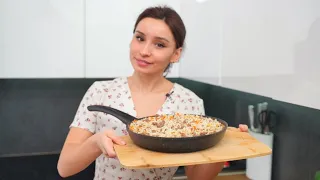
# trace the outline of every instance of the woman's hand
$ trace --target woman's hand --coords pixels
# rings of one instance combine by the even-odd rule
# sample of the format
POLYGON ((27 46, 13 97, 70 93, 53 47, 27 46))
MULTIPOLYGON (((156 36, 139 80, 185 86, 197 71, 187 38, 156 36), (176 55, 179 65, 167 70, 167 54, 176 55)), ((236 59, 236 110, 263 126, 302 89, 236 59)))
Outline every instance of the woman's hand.
POLYGON ((239 126, 239 130, 242 132, 248 132, 248 126, 244 124, 240 124, 239 126))
POLYGON ((244 124, 239 124, 238 128, 232 127, 228 127, 228 130, 233 131, 248 132, 248 126, 244 124))
POLYGON ((114 143, 119 144, 125 144, 123 140, 115 135, 113 130, 109 130, 94 134, 91 132, 82 128, 78 128, 72 127, 69 132, 59 158, 57 169, 60 176, 63 177, 67 177, 78 173, 86 168, 103 153, 109 157, 115 157, 116 154, 113 148, 114 143))
POLYGON ((124 145, 126 144, 124 140, 114 134, 114 131, 110 130, 106 130, 106 131, 98 133, 94 135, 95 142, 99 148, 102 152, 102 153, 111 158, 116 157, 116 154, 114 150, 114 143, 120 145, 124 145))

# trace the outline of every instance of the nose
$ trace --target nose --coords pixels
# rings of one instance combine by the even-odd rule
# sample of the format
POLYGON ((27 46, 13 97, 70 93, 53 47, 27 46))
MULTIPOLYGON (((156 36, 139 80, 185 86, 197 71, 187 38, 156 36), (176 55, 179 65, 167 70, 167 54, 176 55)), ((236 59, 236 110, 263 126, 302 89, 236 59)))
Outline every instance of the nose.
POLYGON ((150 50, 151 45, 149 43, 145 43, 141 48, 140 53, 141 56, 150 56, 151 54, 151 48, 150 50))

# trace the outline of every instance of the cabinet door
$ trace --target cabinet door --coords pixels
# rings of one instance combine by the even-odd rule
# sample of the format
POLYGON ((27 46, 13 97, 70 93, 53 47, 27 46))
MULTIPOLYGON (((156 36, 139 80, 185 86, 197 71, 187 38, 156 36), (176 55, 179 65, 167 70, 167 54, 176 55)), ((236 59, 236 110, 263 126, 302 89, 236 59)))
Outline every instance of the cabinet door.
POLYGON ((1 13, 0 20, 0 30, 1 36, 0 53, 0 78, 51 78, 80 77, 84 77, 84 0, 13 0, 2 0, 0 3, 0 9, 1 13))
POLYGON ((195 1, 181 1, 181 15, 183 19, 187 29, 186 46, 186 50, 182 60, 181 61, 179 72, 181 77, 195 80, 215 85, 219 84, 219 80, 221 61, 221 51, 222 47, 221 40, 221 18, 219 14, 221 10, 220 1, 207 1, 203 3, 200 3, 194 0, 195 1))
MULTIPOLYGON (((133 71, 129 57, 129 46, 133 33, 134 23, 140 12, 146 7, 159 4, 168 4, 179 12, 180 8, 180 0, 159 0, 155 1, 145 0, 137 0, 133 1, 129 0, 110 1, 102 0, 91 0, 86 2, 86 77, 91 78, 100 78, 126 76, 130 75, 133 71)), ((178 76, 179 64, 175 64, 169 76, 178 76)))
POLYGON ((229 1, 223 1, 223 12, 222 10, 223 25, 222 82, 222 86, 261 95, 267 96, 279 100, 287 102, 320 109, 320 103, 318 99, 320 96, 320 35, 319 36, 320 28, 320 1, 282 1, 270 0, 260 4, 256 1, 240 1, 233 0, 229 1))

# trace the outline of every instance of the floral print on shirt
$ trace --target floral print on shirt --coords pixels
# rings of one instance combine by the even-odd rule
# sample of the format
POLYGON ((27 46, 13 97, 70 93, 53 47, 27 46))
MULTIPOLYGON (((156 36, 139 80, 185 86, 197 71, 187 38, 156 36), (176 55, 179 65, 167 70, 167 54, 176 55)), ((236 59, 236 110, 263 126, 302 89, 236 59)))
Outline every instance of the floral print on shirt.
MULTIPOLYGON (((92 105, 101 105, 113 107, 129 114, 135 117, 136 113, 128 85, 127 78, 125 77, 121 77, 113 80, 103 81, 97 81, 92 84, 85 94, 79 106, 74 119, 70 126, 71 127, 76 127, 85 129, 93 133, 97 133, 112 128, 117 136, 128 135, 126 129, 126 125, 116 118, 110 115, 99 112, 91 112, 87 110, 87 106, 92 105)), ((95 173, 94 180, 159 180, 168 180, 172 178, 178 167, 149 169, 127 169, 120 164, 118 158, 108 158, 102 154, 96 160, 95 173)), ((181 113, 198 114, 204 115, 205 113, 203 104, 203 100, 198 97, 195 93, 175 82, 171 94, 159 110, 157 114, 169 114, 177 112, 181 113)))

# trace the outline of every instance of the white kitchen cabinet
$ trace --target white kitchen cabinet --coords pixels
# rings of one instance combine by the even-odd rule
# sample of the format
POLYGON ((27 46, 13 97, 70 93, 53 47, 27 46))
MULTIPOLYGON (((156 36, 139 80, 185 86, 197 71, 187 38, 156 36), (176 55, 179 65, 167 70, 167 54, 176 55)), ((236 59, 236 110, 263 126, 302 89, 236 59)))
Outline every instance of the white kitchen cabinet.
POLYGON ((281 1, 271 0, 267 0, 260 2, 249 0, 243 1, 229 0, 223 2, 222 14, 223 24, 222 42, 223 46, 222 51, 222 63, 221 76, 222 86, 234 89, 270 97, 282 101, 309 107, 320 109, 320 101, 318 101, 320 94, 320 23, 320 1, 314 0, 298 0, 294 1, 288 0, 281 1))
MULTIPOLYGON (((115 1, 99 0, 86 1, 86 53, 85 77, 90 78, 102 78, 124 76, 132 75, 133 70, 129 58, 129 46, 133 33, 134 23, 140 12, 145 8, 149 6, 165 3, 176 9, 179 13, 180 9, 180 0, 159 0, 155 1, 145 0, 119 0, 115 1)), ((179 64, 175 64, 171 72, 168 77, 177 77, 179 74, 179 64)))
POLYGON ((207 1, 203 3, 200 3, 194 0, 182 0, 181 3, 181 15, 185 24, 187 31, 186 44, 186 48, 182 59, 180 65, 179 73, 181 78, 187 78, 206 83, 217 85, 221 82, 219 80, 220 75, 221 57, 221 50, 222 46, 221 41, 221 19, 220 15, 221 7, 221 1, 207 1))
POLYGON ((0 30, 1 36, 0 53, 0 78, 63 78, 84 77, 84 0, 0 0, 0 30))
POLYGON ((320 10, 320 0, 286 0, 282 1, 270 0, 259 1, 247 0, 242 1, 232 0, 206 1, 202 3, 187 0, 181 2, 181 12, 187 27, 187 48, 184 57, 181 62, 179 71, 181 77, 192 79, 237 90, 270 97, 282 101, 318 109, 320 109, 320 76, 320 10))

